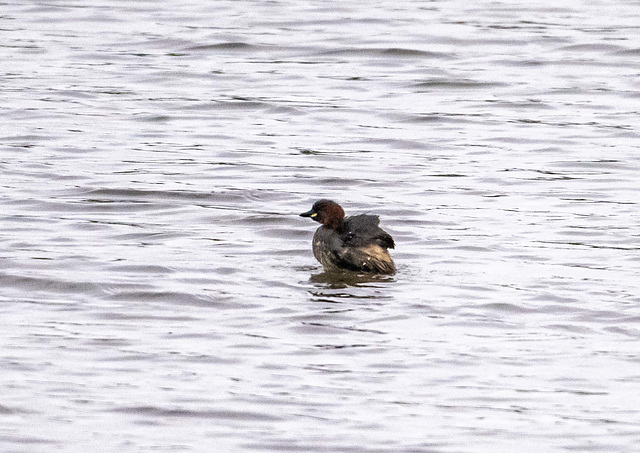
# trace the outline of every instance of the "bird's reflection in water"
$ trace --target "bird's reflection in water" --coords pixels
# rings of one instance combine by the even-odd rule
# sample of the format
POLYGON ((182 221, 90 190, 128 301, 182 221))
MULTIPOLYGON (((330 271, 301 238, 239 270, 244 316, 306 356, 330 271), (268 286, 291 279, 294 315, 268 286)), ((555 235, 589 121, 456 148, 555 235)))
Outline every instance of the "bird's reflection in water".
POLYGON ((370 286, 371 283, 392 282, 394 280, 393 276, 388 275, 364 273, 358 273, 346 271, 326 271, 310 275, 310 280, 312 283, 326 285, 332 288, 339 288, 365 286, 370 286))

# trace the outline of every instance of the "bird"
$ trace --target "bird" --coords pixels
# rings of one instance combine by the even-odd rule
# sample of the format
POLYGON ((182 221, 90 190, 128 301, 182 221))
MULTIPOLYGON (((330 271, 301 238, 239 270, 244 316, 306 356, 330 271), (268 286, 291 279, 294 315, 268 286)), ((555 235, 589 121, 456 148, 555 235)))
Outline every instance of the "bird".
POLYGON ((345 217, 345 211, 339 204, 331 200, 322 199, 315 202, 310 210, 299 215, 303 217, 308 217, 322 225, 315 232, 312 243, 314 256, 327 271, 349 271, 376 274, 386 274, 391 275, 396 272, 396 267, 388 249, 395 249, 395 243, 391 235, 379 227, 379 219, 378 215, 362 214, 345 217))

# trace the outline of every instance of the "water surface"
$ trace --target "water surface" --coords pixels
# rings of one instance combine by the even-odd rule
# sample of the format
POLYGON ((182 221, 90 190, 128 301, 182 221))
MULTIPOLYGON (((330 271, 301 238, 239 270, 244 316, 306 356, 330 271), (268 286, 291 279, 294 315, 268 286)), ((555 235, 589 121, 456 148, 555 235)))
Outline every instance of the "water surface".
POLYGON ((639 175, 640 5, 636 2, 566 2, 552 6, 494 2, 263 2, 113 1, 98 5, 62 0, 43 4, 8 2, 1 7, 0 206, 0 367, 0 446, 7 452, 154 451, 426 452, 563 451, 633 452, 640 442, 639 352, 640 288, 639 175), (335 198, 350 213, 375 212, 396 241, 397 276, 341 280, 324 273, 310 252, 314 223, 297 216, 319 198, 335 198))

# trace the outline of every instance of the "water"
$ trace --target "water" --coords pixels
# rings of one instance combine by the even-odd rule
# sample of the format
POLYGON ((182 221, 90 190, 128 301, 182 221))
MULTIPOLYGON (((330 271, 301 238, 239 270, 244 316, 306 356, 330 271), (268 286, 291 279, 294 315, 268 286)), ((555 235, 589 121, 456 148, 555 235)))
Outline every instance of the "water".
POLYGON ((640 441, 640 353, 639 173, 640 3, 571 1, 548 7, 522 2, 242 2, 136 1, 96 3, 59 0, 46 2, 6 2, 0 5, 0 104, 0 305, 2 325, 0 356, 0 444, 3 452, 155 451, 428 452, 561 451, 633 452, 640 441), (389 279, 338 280, 323 273, 310 250, 315 223, 297 216, 321 196, 337 200, 351 213, 376 212, 396 241, 397 275, 389 279))

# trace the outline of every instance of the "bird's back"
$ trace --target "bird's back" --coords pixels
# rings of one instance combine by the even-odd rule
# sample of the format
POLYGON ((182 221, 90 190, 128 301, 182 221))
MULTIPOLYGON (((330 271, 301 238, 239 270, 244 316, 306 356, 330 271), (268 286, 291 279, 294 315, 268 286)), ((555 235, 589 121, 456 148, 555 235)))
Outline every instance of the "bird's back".
POLYGON ((396 247, 393 238, 385 231, 379 227, 379 217, 376 215, 363 214, 351 216, 346 218, 341 227, 339 233, 345 245, 355 247, 364 247, 373 245, 377 245, 386 249, 396 247))

